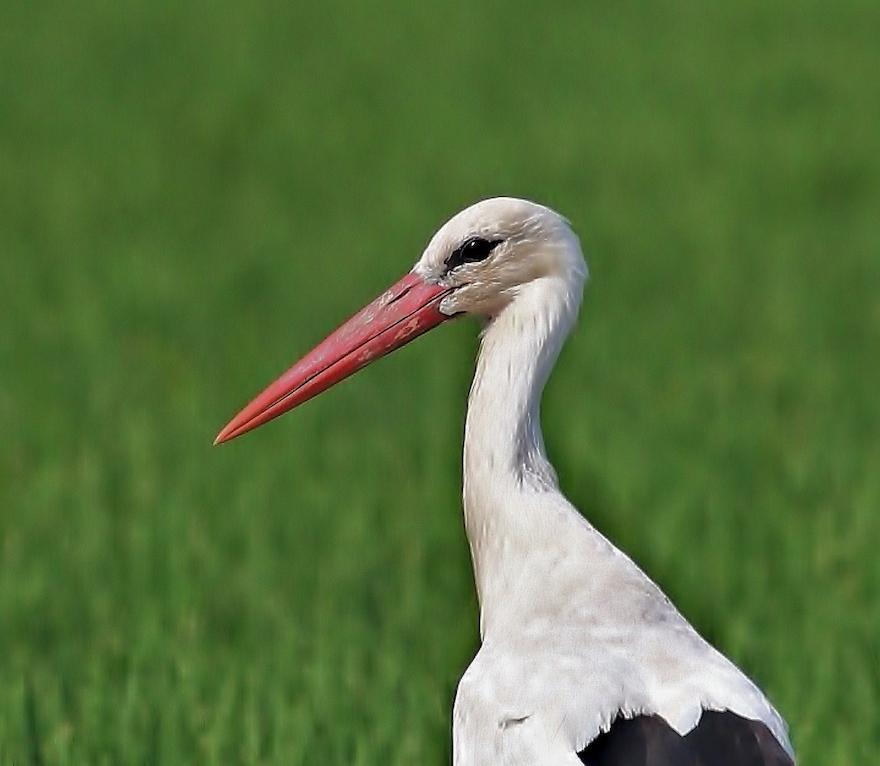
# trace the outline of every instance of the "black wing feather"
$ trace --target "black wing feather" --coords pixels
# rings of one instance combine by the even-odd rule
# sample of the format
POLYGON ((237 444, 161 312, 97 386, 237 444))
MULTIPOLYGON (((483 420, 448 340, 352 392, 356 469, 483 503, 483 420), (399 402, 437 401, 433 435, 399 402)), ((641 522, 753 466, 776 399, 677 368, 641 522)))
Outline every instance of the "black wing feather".
POLYGON ((643 715, 630 719, 618 718, 607 732, 602 734, 577 755, 585 766, 795 766, 793 761, 764 723, 743 718, 729 711, 704 711, 697 726, 682 738, 661 716, 643 715))
POLYGON ((620 718, 613 723, 609 731, 600 735, 578 754, 585 766, 697 766, 686 741, 660 717, 644 715, 630 719, 620 718))

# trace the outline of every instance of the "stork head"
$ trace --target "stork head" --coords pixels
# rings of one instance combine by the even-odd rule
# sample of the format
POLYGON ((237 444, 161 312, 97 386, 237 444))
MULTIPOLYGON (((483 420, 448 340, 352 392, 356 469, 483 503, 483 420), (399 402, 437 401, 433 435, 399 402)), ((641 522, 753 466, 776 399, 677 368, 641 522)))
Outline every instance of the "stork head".
POLYGON ((548 280, 559 283, 566 294, 578 301, 587 271, 578 241, 565 220, 549 208, 516 198, 493 198, 476 203, 454 216, 435 234, 411 272, 360 311, 268 387, 223 428, 214 443, 226 442, 293 408, 449 318, 466 313, 491 318, 499 313, 533 283, 548 280))
POLYGON ((539 279, 563 280, 579 293, 586 275, 586 267, 577 238, 564 218, 548 208, 526 200, 502 197, 484 200, 465 209, 449 220, 432 238, 413 271, 427 282, 446 286, 452 290, 440 301, 440 310, 447 315, 467 313, 490 317, 501 311, 526 286, 539 279))

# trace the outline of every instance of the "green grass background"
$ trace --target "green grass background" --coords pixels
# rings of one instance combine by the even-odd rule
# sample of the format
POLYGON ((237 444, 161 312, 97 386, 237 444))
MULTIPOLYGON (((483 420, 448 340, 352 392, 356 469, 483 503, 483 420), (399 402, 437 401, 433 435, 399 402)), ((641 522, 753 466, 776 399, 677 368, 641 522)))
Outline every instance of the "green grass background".
POLYGON ((279 371, 411 265, 434 229, 461 206, 496 193, 532 197, 563 211, 581 235, 593 273, 580 323, 548 387, 544 410, 546 440, 566 491, 591 519, 649 571, 704 633, 756 678, 786 715, 803 765, 874 763, 880 740, 880 11, 877 0, 582 2, 310 3, 4 0, 0 8, 0 764, 436 764, 448 762, 450 708, 457 678, 477 647, 476 607, 459 508, 460 434, 477 333, 471 321, 448 325, 291 415, 223 449, 209 446, 218 428, 279 371))

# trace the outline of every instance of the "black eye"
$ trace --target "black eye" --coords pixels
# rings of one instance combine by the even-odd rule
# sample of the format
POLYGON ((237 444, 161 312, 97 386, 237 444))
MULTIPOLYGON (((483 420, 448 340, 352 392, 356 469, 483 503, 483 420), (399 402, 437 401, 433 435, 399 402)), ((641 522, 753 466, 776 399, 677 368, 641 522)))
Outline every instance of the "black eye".
POLYGON ((489 240, 479 237, 472 237, 459 246, 445 261, 446 266, 451 270, 465 263, 472 263, 481 261, 487 258, 490 254, 503 240, 489 240))

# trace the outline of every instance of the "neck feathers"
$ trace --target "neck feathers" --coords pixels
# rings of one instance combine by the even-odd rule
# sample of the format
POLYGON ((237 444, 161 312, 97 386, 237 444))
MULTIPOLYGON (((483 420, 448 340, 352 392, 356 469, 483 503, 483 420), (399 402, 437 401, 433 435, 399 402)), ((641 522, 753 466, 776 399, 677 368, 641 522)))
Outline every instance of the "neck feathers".
POLYGON ((542 531, 542 511, 553 503, 534 502, 536 494, 549 500, 548 493, 559 495, 554 471, 546 456, 539 420, 540 399, 543 389, 563 343, 574 322, 580 302, 582 281, 548 276, 529 283, 484 329, 474 380, 469 398, 464 451, 464 495, 465 523, 472 554, 478 593, 485 614, 490 591, 507 578, 498 576, 516 568, 510 557, 519 557, 533 549, 542 531))

